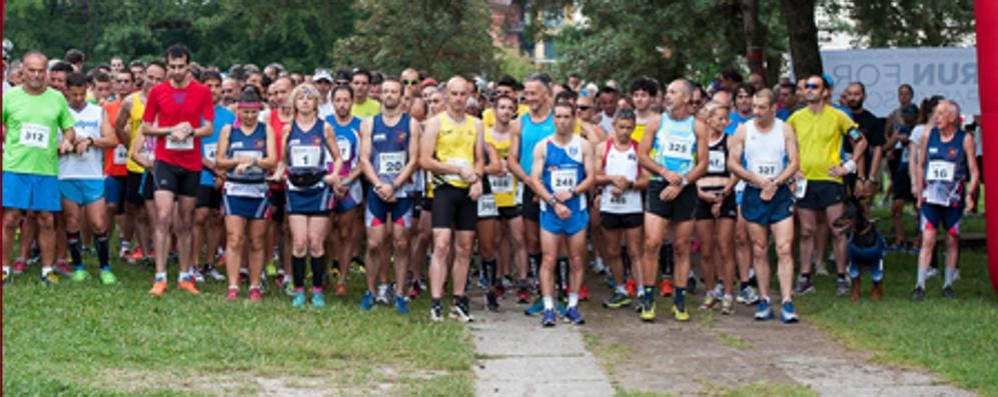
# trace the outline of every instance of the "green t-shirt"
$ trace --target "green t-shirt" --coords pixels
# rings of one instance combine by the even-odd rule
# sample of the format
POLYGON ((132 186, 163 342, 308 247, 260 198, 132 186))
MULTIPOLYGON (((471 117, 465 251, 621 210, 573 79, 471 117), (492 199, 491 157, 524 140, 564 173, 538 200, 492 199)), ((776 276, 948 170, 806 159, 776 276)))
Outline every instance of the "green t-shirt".
POLYGON ((24 91, 22 86, 7 91, 3 96, 2 120, 7 129, 3 152, 3 171, 8 172, 50 176, 58 176, 58 140, 63 130, 73 127, 75 122, 64 96, 56 90, 49 88, 39 95, 31 95, 24 91))
POLYGON ((374 116, 380 113, 380 102, 371 98, 367 98, 364 103, 358 104, 354 104, 351 109, 351 115, 355 117, 365 118, 369 118, 374 116))

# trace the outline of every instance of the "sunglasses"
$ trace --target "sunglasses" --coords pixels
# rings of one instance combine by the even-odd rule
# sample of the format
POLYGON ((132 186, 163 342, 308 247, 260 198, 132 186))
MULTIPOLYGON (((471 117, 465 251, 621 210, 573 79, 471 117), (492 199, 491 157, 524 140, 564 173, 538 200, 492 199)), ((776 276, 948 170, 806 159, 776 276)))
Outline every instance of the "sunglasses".
POLYGON ((133 82, 130 80, 116 80, 117 83, 125 83, 130 84, 133 82))
POLYGON ((817 89, 821 88, 821 85, 819 84, 806 83, 804 86, 805 89, 817 89))
POLYGON ((580 105, 576 107, 578 107, 578 110, 583 111, 587 111, 593 108, 591 107, 593 106, 588 106, 580 105))
POLYGON ((404 80, 401 82, 405 85, 416 85, 420 82, 417 80, 404 80))

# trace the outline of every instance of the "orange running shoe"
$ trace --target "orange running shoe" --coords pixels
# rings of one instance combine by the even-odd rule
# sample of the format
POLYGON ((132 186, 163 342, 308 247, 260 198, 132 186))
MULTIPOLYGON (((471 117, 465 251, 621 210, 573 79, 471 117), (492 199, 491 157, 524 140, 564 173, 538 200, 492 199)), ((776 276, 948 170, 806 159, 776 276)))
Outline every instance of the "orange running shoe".
POLYGON ((190 280, 186 280, 181 282, 180 282, 177 288, 183 290, 187 291, 193 295, 199 295, 200 291, 196 289, 194 282, 190 280))
POLYGON ((635 297, 637 288, 636 283, 634 279, 628 279, 625 284, 625 288, 629 297, 635 297))
POLYGON ((660 288, 660 296, 664 297, 673 295, 673 288, 672 281, 667 278, 661 280, 659 288, 660 288))
POLYGON ((347 292, 347 290, 346 285, 342 283, 338 283, 336 287, 336 295, 340 297, 342 297, 346 296, 347 292))
POLYGON ((587 287, 584 283, 580 288, 579 295, 579 300, 582 301, 588 301, 592 300, 587 287))
POLYGON ((145 255, 141 247, 136 247, 136 248, 132 253, 131 257, 130 258, 130 262, 133 263, 145 259, 145 255))
POLYGON ((158 281, 154 283, 154 285, 149 291, 149 293, 156 297, 161 297, 168 287, 166 281, 158 281))

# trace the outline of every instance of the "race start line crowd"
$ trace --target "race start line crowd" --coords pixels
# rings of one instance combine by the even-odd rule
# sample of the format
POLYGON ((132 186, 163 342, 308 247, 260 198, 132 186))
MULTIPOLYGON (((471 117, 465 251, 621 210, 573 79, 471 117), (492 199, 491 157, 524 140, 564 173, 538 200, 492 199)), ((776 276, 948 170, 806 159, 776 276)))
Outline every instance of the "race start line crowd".
POLYGON ((808 75, 767 88, 759 75, 743 76, 728 68, 707 89, 684 78, 664 84, 643 76, 624 86, 584 84, 576 73, 561 85, 542 72, 520 82, 506 75, 490 82, 456 76, 440 81, 409 67, 394 77, 360 68, 302 76, 278 65, 236 65, 227 74, 192 63, 191 51, 179 44, 168 48, 162 61, 124 63, 119 57, 84 74, 84 54, 72 49, 59 61, 32 50, 5 66, 3 105, 3 282, 6 287, 38 257, 43 284, 59 283, 57 273, 83 282, 96 273, 103 284, 115 284, 109 235, 118 227, 121 259, 156 263, 150 295, 161 298, 169 289, 168 262, 179 264, 175 289, 195 295, 205 278, 228 282, 227 300, 239 300, 244 283, 248 300, 259 301, 269 278, 291 297, 291 307, 324 307, 327 292, 345 297, 350 270, 362 269, 368 287, 358 307, 366 311, 381 303, 405 314, 410 300, 429 289, 432 321, 443 321, 445 288, 450 273, 449 317, 473 321, 467 290, 470 282, 483 286, 486 310, 497 310, 508 294, 549 327, 560 317, 573 324, 585 323, 577 302, 590 298, 583 282, 590 256, 593 272, 607 274, 612 296, 602 303, 609 310, 634 306, 644 322, 656 320, 656 298, 672 296, 668 314, 683 322, 691 317, 686 298, 700 281, 706 291, 699 309, 734 314, 734 302, 755 306, 754 319, 798 322, 792 297, 815 292, 812 275, 827 274, 823 258, 830 239, 839 294, 861 299, 861 274, 869 271, 874 302, 883 297, 883 257, 890 249, 919 251, 913 300, 924 300, 938 232, 945 234, 946 254, 941 296, 954 299, 961 217, 974 208, 980 176, 974 136, 962 128, 959 104, 937 96, 913 105, 914 91, 907 84, 898 88, 899 107, 883 120, 863 108, 864 85, 851 82, 837 104, 830 98, 832 83, 827 76, 808 75), (895 236, 889 244, 868 219, 883 167, 889 171, 895 236), (921 236, 912 243, 904 236, 902 214, 909 203, 919 210, 921 236), (775 251, 779 296, 771 296, 770 247, 775 251), (88 268, 83 258, 93 252, 100 269, 88 268), (699 269, 694 276, 690 255, 700 252, 699 269), (475 252, 479 259, 476 281, 471 270, 475 252))

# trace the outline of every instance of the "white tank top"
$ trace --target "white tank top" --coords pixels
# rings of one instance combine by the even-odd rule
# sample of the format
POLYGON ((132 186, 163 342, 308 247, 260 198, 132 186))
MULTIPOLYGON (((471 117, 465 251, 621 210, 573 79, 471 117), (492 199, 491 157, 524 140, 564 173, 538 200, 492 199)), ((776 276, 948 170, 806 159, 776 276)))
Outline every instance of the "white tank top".
POLYGON ((763 132, 759 131, 754 120, 745 123, 746 131, 744 156, 749 171, 765 178, 774 179, 781 173, 786 166, 787 158, 786 144, 783 134, 783 121, 777 118, 769 131, 763 132))
MULTIPOLYGON (((637 143, 633 141, 627 150, 621 151, 614 147, 612 141, 607 141, 603 148, 604 152, 603 172, 609 176, 623 176, 630 182, 635 182, 639 175, 640 169, 637 157, 637 143)), ((614 196, 611 192, 614 186, 606 185, 602 196, 599 211, 616 214, 631 214, 643 212, 642 199, 640 191, 629 189, 619 196, 614 196)))
MULTIPOLYGON (((67 180, 72 179, 103 179, 103 149, 92 146, 84 153, 63 155, 59 157, 59 179, 67 180)), ((101 126, 103 119, 103 109, 99 106, 89 103, 79 112, 70 107, 70 111, 76 121, 74 128, 77 139, 91 138, 96 139, 101 137, 101 126)))

